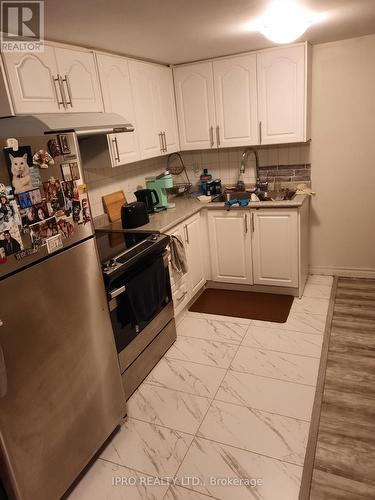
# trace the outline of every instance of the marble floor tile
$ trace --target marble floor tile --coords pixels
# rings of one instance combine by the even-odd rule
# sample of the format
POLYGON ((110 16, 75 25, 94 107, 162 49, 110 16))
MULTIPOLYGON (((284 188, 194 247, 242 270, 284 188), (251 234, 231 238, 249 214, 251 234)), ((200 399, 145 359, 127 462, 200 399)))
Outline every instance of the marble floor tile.
POLYGON ((240 344, 245 334, 249 324, 244 324, 233 322, 219 321, 202 318, 185 317, 183 321, 179 325, 177 329, 177 335, 187 336, 188 337, 201 338, 215 341, 219 341, 237 344, 240 344))
POLYGON ((240 318, 228 316, 220 315, 213 314, 199 313, 188 311, 186 311, 185 316, 185 317, 189 317, 201 319, 203 318, 206 319, 213 321, 219 321, 231 323, 236 323, 240 324, 247 325, 251 324, 252 320, 244 318, 240 318))
POLYGON ((303 465, 309 427, 309 423, 304 421, 278 415, 242 406, 235 405, 214 400, 199 430, 197 435, 204 438, 226 444, 298 465, 303 465))
POLYGON ((121 427, 119 431, 113 438, 101 455, 102 459, 157 477, 173 476, 176 472, 182 461, 188 448, 192 442, 193 436, 167 428, 129 418, 121 427))
POLYGON ((214 497, 199 493, 190 489, 176 485, 171 485, 164 499, 165 500, 205 500, 214 499, 214 497))
POLYGON ((238 348, 238 345, 233 344, 194 338, 179 336, 176 341, 166 353, 166 357, 173 359, 177 359, 205 364, 218 367, 228 368, 238 348))
POLYGON ((329 299, 316 298, 304 296, 300 299, 297 297, 295 298, 291 308, 291 313, 303 313, 313 315, 326 315, 328 311, 329 299))
POLYGON ((293 312, 291 311, 287 320, 285 323, 278 323, 255 320, 254 319, 252 325, 263 327, 284 330, 296 331, 297 332, 314 334, 323 335, 325 328, 326 319, 326 315, 314 315, 310 314, 293 312))
POLYGON ((298 495, 301 477, 302 467, 286 463, 232 447, 200 438, 195 438, 176 476, 180 480, 188 476, 197 476, 200 480, 198 484, 191 487, 197 491, 224 500, 231 498, 238 500, 262 499, 267 500, 298 500, 298 495), (216 478, 224 481, 233 480, 247 480, 249 484, 241 484, 237 486, 231 486, 215 483, 216 478), (260 480, 261 484, 251 486, 250 480, 260 480))
POLYGON ((262 410, 281 415, 309 421, 311 417, 311 413, 315 394, 315 388, 305 385, 297 384, 249 374, 229 371, 225 377, 215 398, 216 400, 248 406, 255 409, 262 410))
POLYGON ((265 377, 269 377, 281 380, 314 386, 315 388, 319 366, 319 359, 297 355, 279 352, 240 346, 231 364, 230 369, 236 371, 249 373, 265 377))
POLYGON ((189 394, 182 392, 163 388, 143 383, 131 397, 128 402, 128 416, 134 418, 155 424, 160 425, 191 434, 195 434, 207 411, 210 404, 210 400, 206 398, 189 394))
POLYGON ((309 275, 308 278, 307 283, 310 284, 324 285, 328 286, 332 286, 334 280, 333 276, 323 275, 309 275))
POLYGON ((226 370, 221 368, 163 357, 145 380, 144 382, 153 385, 185 392, 196 395, 212 398, 215 394, 225 374, 226 370))
POLYGON ((243 346, 253 347, 287 353, 320 358, 323 339, 323 337, 321 336, 310 334, 303 334, 294 331, 261 327, 251 325, 248 329, 246 334, 242 342, 243 346))
POLYGON ((148 481, 152 482, 153 478, 125 467, 116 465, 110 462, 99 459, 90 468, 66 500, 159 500, 163 499, 169 485, 149 484, 148 481), (117 478, 121 479, 122 484, 114 484, 117 478))
POLYGON ((330 299, 331 292, 332 286, 330 285, 325 285, 313 284, 308 282, 305 287, 303 294, 303 297, 308 297, 324 299, 330 299))

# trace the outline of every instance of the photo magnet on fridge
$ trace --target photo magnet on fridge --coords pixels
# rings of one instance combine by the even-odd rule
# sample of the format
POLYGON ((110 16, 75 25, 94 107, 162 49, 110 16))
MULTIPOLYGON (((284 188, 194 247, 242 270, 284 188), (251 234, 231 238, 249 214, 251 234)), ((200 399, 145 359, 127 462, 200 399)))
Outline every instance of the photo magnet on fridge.
POLYGON ((67 136, 65 135, 58 135, 59 139, 61 151, 64 155, 66 154, 70 154, 71 152, 69 145, 67 136))
POLYGON ((30 226, 30 234, 33 245, 35 247, 41 246, 45 244, 47 239, 57 235, 59 232, 55 216, 50 218, 42 222, 34 224, 30 226))
POLYGON ((72 175, 70 165, 69 163, 65 163, 61 164, 61 170, 64 181, 69 182, 67 181, 72 181, 72 175))
POLYGON ((35 189, 35 190, 30 191, 17 195, 17 197, 18 203, 21 209, 25 209, 42 202, 42 197, 41 193, 39 189, 35 189))
POLYGON ((11 148, 4 148, 4 153, 12 185, 14 189, 14 193, 17 194, 27 191, 32 190, 34 186, 33 185, 31 172, 32 162, 32 154, 30 146, 20 146, 16 152, 11 148))
POLYGON ((7 230, 3 231, 0 235, 0 247, 4 249, 5 256, 9 256, 14 254, 18 252, 23 249, 23 245, 20 233, 18 227, 14 226, 7 230))
POLYGON ((72 203, 73 216, 73 220, 76 222, 79 222, 80 218, 81 209, 81 205, 80 201, 76 200, 73 200, 72 203))

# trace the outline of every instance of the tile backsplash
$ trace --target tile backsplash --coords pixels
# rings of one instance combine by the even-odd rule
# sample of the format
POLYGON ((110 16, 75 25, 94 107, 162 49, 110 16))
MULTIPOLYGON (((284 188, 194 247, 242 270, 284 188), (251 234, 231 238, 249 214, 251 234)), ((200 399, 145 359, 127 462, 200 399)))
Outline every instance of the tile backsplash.
MULTIPOLYGON (((134 201, 134 191, 145 186, 145 177, 157 175, 165 170, 167 165, 167 157, 163 156, 136 162, 112 169, 110 166, 99 169, 85 169, 85 177, 88 189, 93 216, 96 217, 104 212, 101 197, 114 191, 123 190, 128 201, 134 201)), ((276 179, 282 183, 297 182, 309 183, 311 178, 310 151, 309 143, 302 144, 279 146, 266 146, 258 148, 261 178, 267 178, 270 183, 276 179)), ((229 185, 237 183, 242 151, 244 147, 181 152, 190 181, 194 185, 198 185, 200 175, 203 169, 207 168, 214 178, 220 178, 223 184, 229 185)), ((247 160, 245 176, 245 183, 255 183, 255 157, 251 154, 247 160)), ((182 176, 177 176, 175 182, 182 182, 187 179, 182 176)))

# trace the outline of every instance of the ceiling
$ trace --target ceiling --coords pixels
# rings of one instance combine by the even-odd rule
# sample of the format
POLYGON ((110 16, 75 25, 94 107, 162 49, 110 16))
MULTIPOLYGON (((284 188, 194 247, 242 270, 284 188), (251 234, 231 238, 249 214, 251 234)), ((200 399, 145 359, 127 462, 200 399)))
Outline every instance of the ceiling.
MULTIPOLYGON (((270 0, 59 0, 46 0, 45 5, 45 35, 46 39, 79 45, 171 64, 180 63, 269 47, 274 45, 260 34, 246 32, 243 27, 245 23, 250 21, 263 12, 270 0)), ((300 3, 317 12, 325 12, 329 15, 325 21, 310 28, 299 40, 307 40, 313 43, 320 43, 375 33, 375 0, 300 0, 300 3)))

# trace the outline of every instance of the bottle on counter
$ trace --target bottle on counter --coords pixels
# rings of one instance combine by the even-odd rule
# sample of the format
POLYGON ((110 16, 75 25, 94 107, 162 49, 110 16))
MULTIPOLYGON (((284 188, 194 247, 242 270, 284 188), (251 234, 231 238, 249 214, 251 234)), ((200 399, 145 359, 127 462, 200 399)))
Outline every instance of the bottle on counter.
POLYGON ((200 176, 200 188, 201 192, 205 195, 207 194, 207 185, 212 179, 212 175, 208 173, 208 169, 204 169, 202 174, 200 176))

